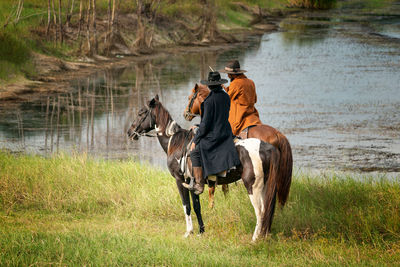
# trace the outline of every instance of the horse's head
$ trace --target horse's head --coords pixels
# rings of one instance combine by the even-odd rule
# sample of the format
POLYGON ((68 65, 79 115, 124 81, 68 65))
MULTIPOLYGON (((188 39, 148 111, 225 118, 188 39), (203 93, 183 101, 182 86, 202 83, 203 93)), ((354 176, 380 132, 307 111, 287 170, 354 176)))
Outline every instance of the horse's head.
POLYGON ((155 129, 155 124, 154 107, 159 103, 159 99, 157 94, 154 98, 147 102, 145 106, 139 110, 138 114, 136 118, 133 122, 127 133, 129 138, 133 140, 137 140, 139 137, 148 132, 154 129, 155 129))
POLYGON ((189 101, 187 106, 184 112, 184 117, 187 121, 191 121, 194 117, 201 114, 201 104, 205 99, 208 95, 210 91, 208 87, 206 85, 198 84, 196 83, 195 87, 192 89, 192 93, 191 94, 188 98, 189 101))

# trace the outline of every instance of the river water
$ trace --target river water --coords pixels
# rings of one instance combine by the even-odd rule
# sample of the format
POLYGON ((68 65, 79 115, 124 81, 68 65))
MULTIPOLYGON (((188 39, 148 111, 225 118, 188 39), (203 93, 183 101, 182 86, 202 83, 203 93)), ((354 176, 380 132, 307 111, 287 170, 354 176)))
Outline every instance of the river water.
POLYGON ((182 113, 187 104, 187 98, 194 84, 207 76, 209 66, 219 69, 229 60, 237 58, 257 87, 258 101, 256 106, 263 122, 276 128, 286 135, 292 146, 295 167, 301 169, 332 170, 353 170, 359 172, 389 172, 397 176, 400 170, 400 12, 393 12, 400 9, 396 1, 384 10, 390 10, 390 14, 385 16, 371 12, 360 12, 360 6, 326 12, 316 12, 291 16, 281 22, 281 30, 275 33, 249 37, 248 43, 233 47, 204 51, 162 55, 151 59, 133 62, 130 66, 97 73, 88 77, 71 81, 69 93, 44 95, 31 101, 0 105, 0 149, 46 155, 60 151, 86 153, 105 159, 117 159, 130 158, 166 168, 166 157, 156 139, 144 137, 137 141, 128 140, 126 132, 138 111, 146 101, 158 94, 162 103, 181 126, 187 128, 200 121, 186 122, 183 118, 182 113))

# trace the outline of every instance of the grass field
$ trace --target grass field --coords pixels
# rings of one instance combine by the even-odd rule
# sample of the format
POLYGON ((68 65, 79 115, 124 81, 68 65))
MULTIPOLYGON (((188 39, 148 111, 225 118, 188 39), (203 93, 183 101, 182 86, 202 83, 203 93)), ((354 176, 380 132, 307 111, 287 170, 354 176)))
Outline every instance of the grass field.
MULTIPOLYGON (((182 206, 174 180, 166 171, 131 161, 108 161, 89 158, 85 155, 60 155, 47 158, 25 155, 14 155, 0 151, 0 266, 56 265, 81 266, 85 265, 98 266, 154 265, 173 266, 255 266, 279 265, 297 266, 314 265, 397 266, 400 261, 400 178, 390 179, 384 177, 356 179, 349 175, 330 172, 318 176, 296 171, 294 177, 288 204, 284 209, 278 208, 270 237, 255 243, 250 242, 255 223, 255 216, 244 187, 240 184, 230 186, 229 196, 225 199, 220 189, 216 195, 216 206, 212 211, 208 207, 208 198, 205 193, 201 199, 206 231, 201 237, 194 235, 186 239, 182 237, 186 228, 182 206)), ((193 213, 196 230, 197 223, 193 213)))

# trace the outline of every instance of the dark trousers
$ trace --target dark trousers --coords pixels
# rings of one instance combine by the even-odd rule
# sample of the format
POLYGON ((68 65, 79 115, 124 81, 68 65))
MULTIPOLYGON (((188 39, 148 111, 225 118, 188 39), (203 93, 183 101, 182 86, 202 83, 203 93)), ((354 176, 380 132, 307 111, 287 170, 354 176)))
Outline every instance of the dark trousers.
POLYGON ((192 167, 200 167, 202 166, 201 161, 201 153, 198 145, 196 145, 195 149, 193 149, 190 153, 190 155, 192 163, 192 167))

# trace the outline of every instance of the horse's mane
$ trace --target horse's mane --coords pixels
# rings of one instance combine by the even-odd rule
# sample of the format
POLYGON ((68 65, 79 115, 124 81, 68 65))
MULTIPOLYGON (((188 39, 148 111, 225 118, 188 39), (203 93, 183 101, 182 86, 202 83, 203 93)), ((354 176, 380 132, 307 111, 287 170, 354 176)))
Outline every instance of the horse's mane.
MULTIPOLYGON (((177 128, 176 132, 174 134, 171 138, 171 142, 170 140, 168 155, 177 149, 181 149, 183 145, 184 145, 186 140, 191 140, 189 139, 193 137, 193 133, 188 130, 182 128, 177 124, 176 123, 177 128)), ((167 125, 170 120, 172 120, 172 117, 168 111, 162 104, 161 102, 158 102, 158 105, 155 106, 155 110, 157 114, 156 124, 160 127, 160 131, 164 132, 166 129, 167 125)))
POLYGON ((178 149, 182 149, 186 142, 187 144, 189 141, 193 136, 193 132, 191 132, 188 130, 181 128, 173 135, 170 142, 168 154, 169 154, 173 152, 178 149))
POLYGON ((210 91, 210 90, 207 86, 202 84, 198 84, 199 95, 200 95, 202 99, 201 100, 199 99, 201 103, 203 102, 205 98, 209 95, 210 91))
POLYGON ((158 105, 155 106, 155 111, 157 112, 156 121, 157 126, 160 127, 160 131, 164 132, 168 123, 172 118, 170 114, 167 110, 161 103, 162 102, 158 102, 158 105))

